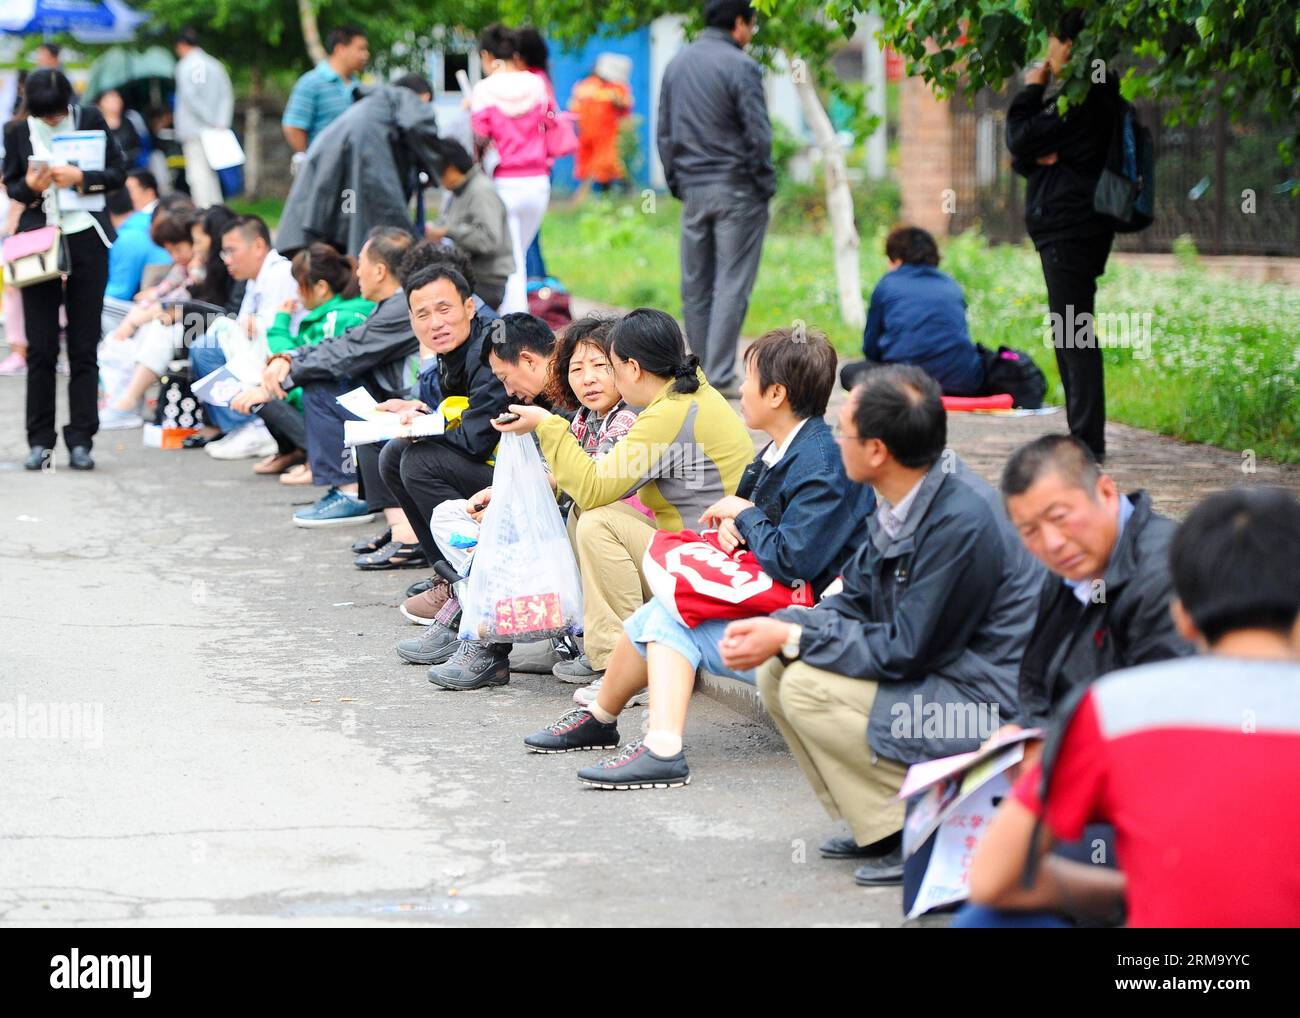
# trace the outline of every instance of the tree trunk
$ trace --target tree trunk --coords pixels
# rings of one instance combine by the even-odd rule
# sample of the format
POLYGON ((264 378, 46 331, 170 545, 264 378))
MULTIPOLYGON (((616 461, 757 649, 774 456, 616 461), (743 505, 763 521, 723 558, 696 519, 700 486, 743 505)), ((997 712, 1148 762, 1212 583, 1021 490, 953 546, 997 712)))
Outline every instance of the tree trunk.
POLYGON ((800 99, 805 120, 812 130, 816 144, 820 152, 825 183, 826 199, 831 227, 834 263, 837 283, 841 319, 845 325, 859 330, 865 325, 866 315, 862 292, 859 255, 860 239, 855 225, 852 197, 848 182, 846 161, 832 124, 813 83, 806 73, 794 75, 794 87, 800 99))
POLYGON ((249 200, 259 197, 261 164, 262 160, 261 128, 262 114, 260 104, 262 99, 263 79, 260 67, 255 66, 251 68, 250 85, 244 120, 244 138, 245 158, 244 173, 245 195, 249 200))
POLYGON ((877 127, 866 140, 866 172, 869 180, 884 180, 887 175, 886 76, 885 57, 882 46, 875 36, 882 28, 882 19, 879 14, 872 13, 861 16, 861 32, 863 47, 863 82, 866 94, 866 110, 877 119, 877 127))
POLYGON ((297 0, 297 4, 303 38, 313 64, 319 63, 328 58, 321 40, 315 7, 312 0, 297 0))

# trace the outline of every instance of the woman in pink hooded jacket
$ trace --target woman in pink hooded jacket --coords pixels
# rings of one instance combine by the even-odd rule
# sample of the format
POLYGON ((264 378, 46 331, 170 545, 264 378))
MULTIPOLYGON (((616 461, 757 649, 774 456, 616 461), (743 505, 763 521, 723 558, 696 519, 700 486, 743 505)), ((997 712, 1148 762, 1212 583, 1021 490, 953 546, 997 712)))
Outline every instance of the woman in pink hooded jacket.
POLYGON ((485 76, 474 86, 470 98, 471 125, 481 154, 491 143, 499 159, 493 172, 495 186, 507 211, 516 267, 507 282, 500 313, 527 311, 525 254, 540 226, 551 195, 546 137, 548 116, 556 111, 543 78, 519 66, 515 32, 497 23, 485 29, 479 38, 480 56, 485 76))

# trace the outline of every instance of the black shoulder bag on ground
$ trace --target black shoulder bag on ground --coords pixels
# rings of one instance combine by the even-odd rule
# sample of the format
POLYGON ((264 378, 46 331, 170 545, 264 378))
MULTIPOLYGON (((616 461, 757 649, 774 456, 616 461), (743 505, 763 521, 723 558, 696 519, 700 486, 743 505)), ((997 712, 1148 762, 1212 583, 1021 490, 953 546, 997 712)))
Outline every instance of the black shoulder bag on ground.
POLYGON ((985 378, 982 395, 993 395, 1008 393, 1013 397, 1014 406, 1027 409, 1038 409, 1042 407, 1047 388, 1046 378, 1027 352, 1003 346, 994 351, 980 344, 976 345, 983 363, 985 378))

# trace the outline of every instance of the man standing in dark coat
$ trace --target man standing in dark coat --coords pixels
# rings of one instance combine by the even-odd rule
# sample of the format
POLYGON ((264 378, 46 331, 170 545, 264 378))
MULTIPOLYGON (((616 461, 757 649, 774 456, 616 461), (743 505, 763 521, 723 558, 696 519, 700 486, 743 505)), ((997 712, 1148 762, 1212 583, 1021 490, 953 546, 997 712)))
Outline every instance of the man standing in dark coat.
POLYGON ((662 79, 656 143, 670 192, 684 203, 681 222, 681 290, 686 336, 710 383, 729 398, 737 398, 736 347, 757 272, 768 219, 767 203, 776 190, 771 151, 771 132, 760 66, 743 52, 754 34, 756 13, 746 0, 709 0, 705 10, 706 29, 669 62, 662 79))
POLYGON ((1120 109, 1117 73, 1111 68, 1101 68, 1104 78, 1093 83, 1083 103, 1061 115, 1057 91, 1048 80, 1054 75, 1058 80, 1071 54, 1072 40, 1084 29, 1084 13, 1076 8, 1066 12, 1050 40, 1048 60, 1025 74, 1026 87, 1014 97, 1007 115, 1007 145, 1013 157, 1013 169, 1027 178, 1025 212, 1027 230, 1039 253, 1047 287, 1055 353, 1064 391, 1069 430, 1089 447, 1099 463, 1105 457, 1105 405, 1103 363, 1093 320, 1097 279, 1103 274, 1114 236, 1113 222, 1093 209, 1095 187, 1107 158, 1120 109))

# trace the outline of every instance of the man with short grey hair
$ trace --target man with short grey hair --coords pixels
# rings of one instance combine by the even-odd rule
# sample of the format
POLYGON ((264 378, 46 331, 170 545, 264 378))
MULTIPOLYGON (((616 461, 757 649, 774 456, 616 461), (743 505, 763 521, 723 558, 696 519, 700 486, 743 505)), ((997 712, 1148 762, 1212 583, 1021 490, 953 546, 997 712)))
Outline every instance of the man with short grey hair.
POLYGON ((784 608, 770 617, 730 622, 719 647, 724 664, 735 671, 758 667, 757 685, 764 704, 826 811, 847 823, 850 834, 831 838, 820 848, 824 858, 859 861, 854 880, 865 887, 903 882, 903 804, 897 797, 910 764, 975 749, 1000 723, 1016 714, 1015 686, 1040 573, 1006 522, 994 490, 946 449, 946 418, 938 384, 915 365, 885 365, 868 373, 841 407, 837 438, 847 478, 875 489, 878 509, 865 523, 866 539, 841 571, 842 589, 809 608, 784 608))
POLYGON ((1041 437, 1015 450, 1003 470, 1001 489, 1009 517, 1027 548, 1051 573, 1043 580, 1033 631, 1022 662, 1018 688, 1022 725, 1050 724, 1067 698, 1103 673, 1191 653, 1191 647, 1178 635, 1168 610, 1173 591, 1167 551, 1176 527, 1171 520, 1153 511, 1149 495, 1141 491, 1125 496, 1099 466, 1088 446, 1076 437, 1058 434, 1041 437))

